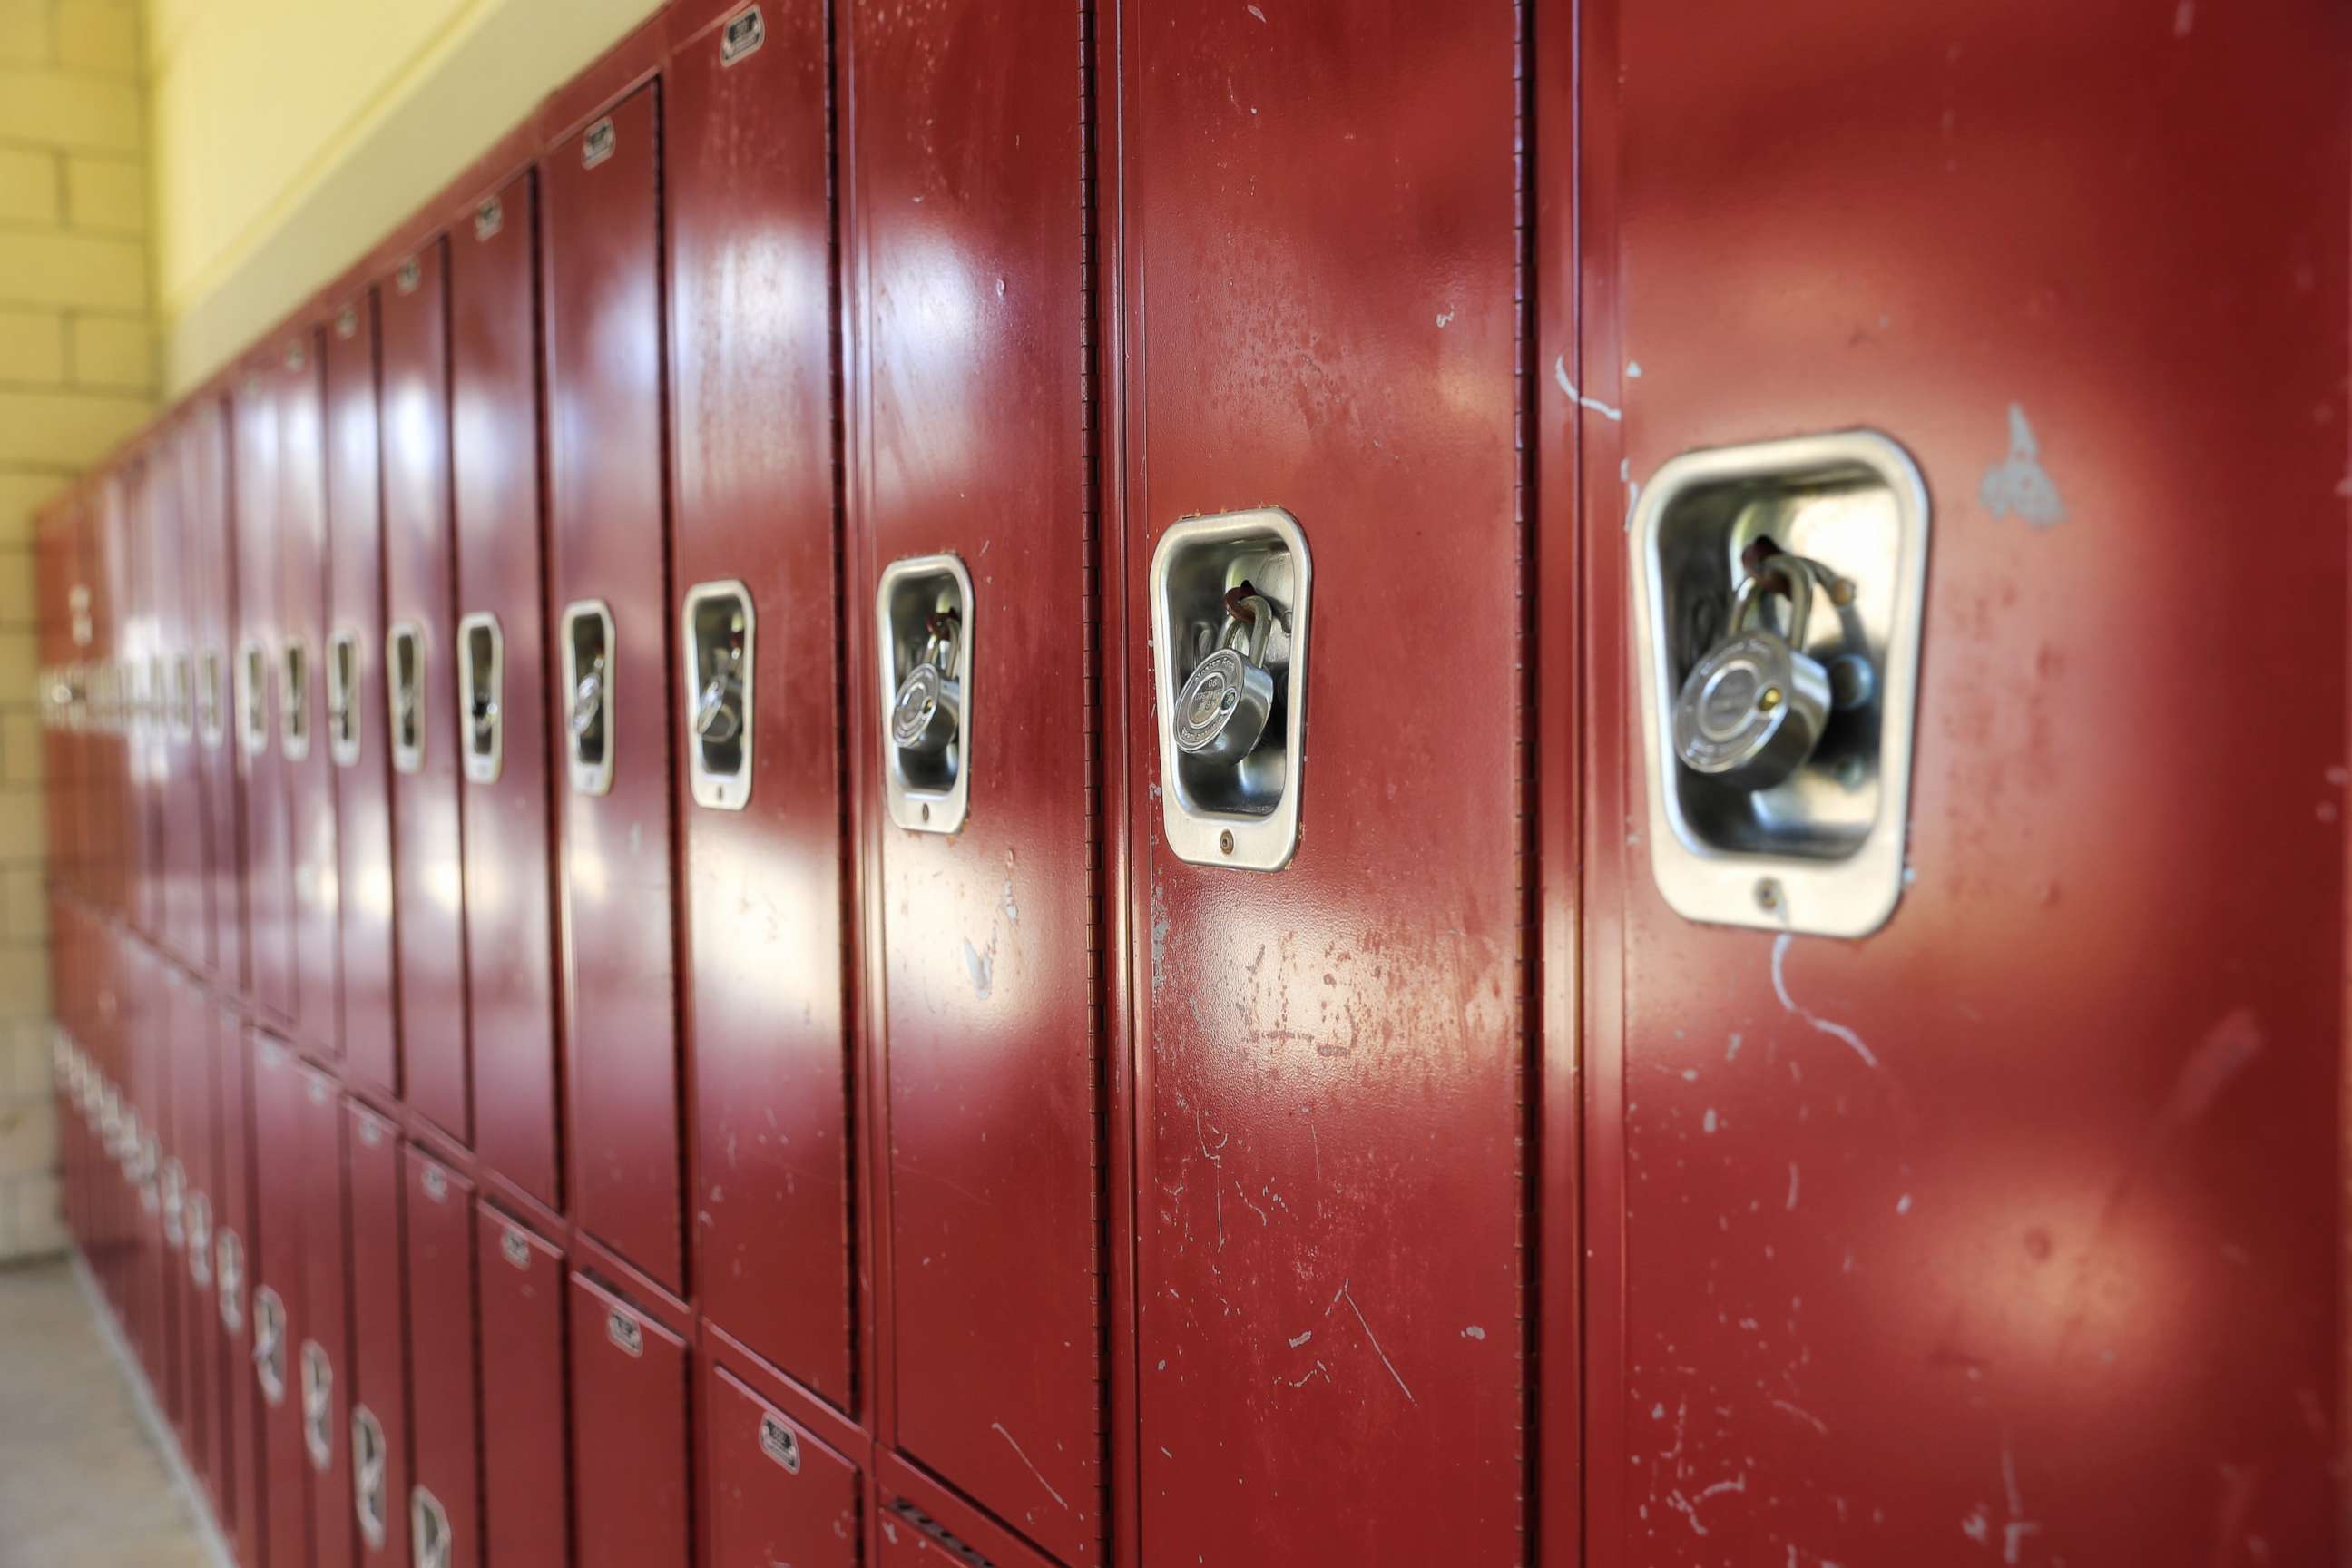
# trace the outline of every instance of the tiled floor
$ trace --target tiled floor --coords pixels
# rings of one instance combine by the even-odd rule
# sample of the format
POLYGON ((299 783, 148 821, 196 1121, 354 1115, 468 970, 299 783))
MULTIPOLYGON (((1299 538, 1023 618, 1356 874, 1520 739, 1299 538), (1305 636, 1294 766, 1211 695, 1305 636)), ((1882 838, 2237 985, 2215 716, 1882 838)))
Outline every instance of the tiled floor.
POLYGON ((0 1568, 211 1568, 215 1563, 142 1419, 123 1372, 105 1346, 68 1265, 58 1261, 0 1268, 0 1568))

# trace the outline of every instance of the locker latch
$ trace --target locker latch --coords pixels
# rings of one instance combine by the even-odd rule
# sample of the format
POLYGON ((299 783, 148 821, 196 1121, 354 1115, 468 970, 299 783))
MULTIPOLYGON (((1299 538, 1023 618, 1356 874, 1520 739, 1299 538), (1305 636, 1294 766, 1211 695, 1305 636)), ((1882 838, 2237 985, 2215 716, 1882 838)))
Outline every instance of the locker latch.
POLYGON ((387 701, 391 761, 396 772, 413 774, 422 770, 426 742, 425 690, 425 650, 423 628, 416 622, 405 621, 392 625, 386 635, 387 701))
POLYGON ((747 804, 751 784, 755 612, 748 587, 738 580, 698 584, 686 593, 682 612, 690 793, 697 805, 738 811, 747 804))
POLYGON ((945 554, 897 560, 884 569, 877 592, 880 692, 885 728, 882 741, 886 797, 891 818, 900 828, 951 834, 961 828, 969 810, 974 701, 975 598, 970 575, 959 557, 945 554))
POLYGON ((331 1408, 332 1368, 326 1349, 314 1341, 306 1340, 301 1346, 299 1360, 300 1403, 305 1449, 315 1470, 324 1474, 331 1465, 331 1408))
POLYGON ((1182 520, 1166 530, 1155 552, 1150 576, 1163 829, 1173 853, 1196 864, 1274 871, 1287 864, 1296 850, 1301 804, 1311 562, 1303 532, 1288 512, 1270 508, 1182 520))
POLYGON ((218 1232, 215 1243, 215 1276, 216 1282, 219 1313, 225 1331, 233 1336, 243 1330, 245 1320, 243 1284, 243 1251, 240 1237, 234 1230, 224 1228, 218 1232))
POLYGON ((308 700, 309 662, 307 642, 299 637, 289 640, 281 651, 280 716, 281 753, 288 761, 300 761, 309 755, 310 735, 308 700))
POLYGON ((185 743, 194 737, 196 727, 193 658, 190 654, 182 651, 171 659, 171 689, 169 703, 169 728, 173 740, 185 743))
POLYGON ((613 658, 615 643, 614 624, 608 605, 600 600, 572 603, 563 612, 562 643, 571 785, 576 793, 599 795, 609 793, 614 775, 613 658))
POLYGON ((355 1404, 352 1416, 352 1435, 355 1516, 365 1547, 371 1552, 381 1551, 385 1543, 387 1524, 385 1491, 388 1451, 381 1422, 364 1404, 355 1404))
POLYGON ((191 1280, 199 1291, 210 1289, 213 1280, 213 1236, 208 1195, 200 1190, 188 1195, 185 1202, 186 1247, 191 1280))
POLYGON ((782 1419, 773 1414, 761 1413, 758 1442, 762 1451, 792 1474, 799 1474, 802 1463, 797 1434, 782 1419))
POLYGON ((1652 868, 1666 904, 1690 920, 1847 937, 1865 936, 1887 919, 1900 897, 1930 509, 1925 482, 1904 448, 1876 432, 1852 431, 1686 453, 1667 462, 1645 486, 1629 525, 1652 868))
POLYGON ((412 1559, 413 1568, 450 1568, 453 1542, 445 1508, 428 1489, 420 1484, 413 1487, 410 1506, 412 1559))
POLYGON ((459 663, 458 669, 460 708, 465 726, 464 772, 468 780, 479 784, 496 783, 502 769, 503 640, 499 623, 494 616, 474 612, 458 622, 459 663))
POLYGON ((240 736, 243 751, 249 756, 257 756, 267 750, 268 742, 268 654, 266 643, 258 639, 247 639, 240 647, 240 736))
POLYGON ((330 757, 336 765, 348 768, 357 763, 360 751, 360 724, 357 701, 358 671, 358 636, 346 628, 331 635, 328 646, 326 705, 330 757))
POLYGON ((254 1332, 251 1353, 260 1388, 268 1405, 282 1405, 287 1390, 285 1334, 288 1321, 282 1300, 273 1289, 263 1285, 255 1289, 252 1302, 254 1332))

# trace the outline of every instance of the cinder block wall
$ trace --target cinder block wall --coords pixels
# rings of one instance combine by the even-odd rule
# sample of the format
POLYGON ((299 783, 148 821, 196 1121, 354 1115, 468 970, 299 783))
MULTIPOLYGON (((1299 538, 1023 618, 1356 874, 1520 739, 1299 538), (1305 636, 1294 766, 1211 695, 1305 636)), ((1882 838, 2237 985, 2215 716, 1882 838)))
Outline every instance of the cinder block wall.
POLYGON ((41 738, 36 703, 32 521, 36 509, 142 421, 154 403, 156 354, 150 310, 148 159, 142 99, 140 13, 135 0, 0 0, 0 1262, 58 1250, 64 1240, 57 1215, 56 1136, 50 1100, 46 900, 42 880, 41 738))

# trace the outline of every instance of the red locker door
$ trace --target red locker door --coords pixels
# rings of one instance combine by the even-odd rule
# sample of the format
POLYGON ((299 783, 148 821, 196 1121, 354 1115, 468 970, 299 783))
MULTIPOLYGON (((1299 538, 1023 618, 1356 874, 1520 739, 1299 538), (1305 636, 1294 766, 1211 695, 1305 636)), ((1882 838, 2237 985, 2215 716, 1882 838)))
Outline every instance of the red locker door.
POLYGON ((689 1527, 688 1393, 688 1351, 684 1341, 583 1273, 572 1276, 570 1312, 572 1356, 570 1415, 573 1477, 574 1532, 580 1568, 684 1568, 693 1555, 689 1527))
POLYGON ((548 777, 550 667, 543 604, 533 175, 523 174, 483 202, 471 226, 450 240, 451 458, 461 677, 474 684, 474 705, 490 708, 486 725, 466 714, 462 821, 464 931, 475 1147, 487 1165, 551 1207, 561 1205, 557 1133, 558 1052, 548 777))
POLYGON ((117 656, 121 667, 121 723, 126 897, 121 914, 131 930, 150 941, 159 940, 164 862, 160 830, 162 808, 154 762, 153 688, 157 662, 154 649, 157 538, 163 523, 156 515, 150 450, 141 449, 121 459, 115 471, 121 492, 117 656))
POLYGON ((709 1517, 709 1568, 769 1568, 780 1563, 796 1568, 855 1568, 858 1564, 861 1480, 856 1467, 713 1362, 704 1378, 702 1478, 709 1517))
MULTIPOLYGON (((341 1055, 352 1082, 391 1093, 399 1087, 393 984, 394 890, 389 769, 400 761, 404 714, 387 700, 387 667, 404 645, 386 635, 383 470, 379 460, 375 299, 364 289, 339 309, 323 335, 325 490, 331 539, 327 629, 318 674, 323 717, 314 746, 326 752, 332 794, 338 896, 341 1055)), ((404 943, 411 906, 401 901, 404 943)))
POLYGON ((477 1204, 476 1278, 480 1293, 479 1330, 482 1415, 482 1513, 484 1562, 497 1568, 571 1568, 565 1435, 565 1268, 561 1251, 484 1202, 477 1204))
POLYGON ((154 435, 150 485, 158 526, 152 550, 155 576, 152 745, 164 872, 160 917, 165 946, 180 962, 196 967, 208 961, 205 912, 207 893, 202 796, 195 776, 198 753, 194 709, 197 527, 189 465, 194 425, 175 411, 173 422, 154 435))
MULTIPOLYGON (((350 1474, 360 1563, 370 1568, 407 1568, 409 1563, 409 1380, 402 1153, 396 1125, 352 1100, 346 1104, 351 1247, 350 1474)), ((470 1381, 470 1333, 463 1352, 470 1381)))
POLYGON ((206 1353, 214 1343, 214 1318, 189 1262, 200 1246, 196 1211, 205 1163, 202 1155, 209 1096, 208 1009, 203 994, 176 967, 164 969, 165 1102, 159 1108, 163 1117, 163 1165, 159 1180, 166 1251, 163 1260, 165 1291, 172 1303, 174 1426, 182 1452, 191 1470, 200 1478, 210 1474, 210 1392, 206 1353))
MULTIPOLYGON (((474 1211, 471 1184, 413 1146, 404 1151, 407 1262, 406 1325, 413 1403, 414 1486, 394 1492, 397 1531, 416 1549, 446 1542, 447 1568, 478 1568, 483 1560, 478 1472, 474 1211)), ((551 1263, 547 1290, 552 1305, 556 1267, 551 1263)), ((560 1440, 552 1429, 538 1440, 560 1448, 560 1440)), ((396 1565, 410 1559, 387 1552, 387 1560, 396 1565)), ((486 1365, 483 1375, 497 1380, 499 1372, 486 1365)), ((550 1409, 545 1419, 560 1424, 560 1415, 550 1409)))
POLYGON ((813 0, 747 9, 732 3, 671 59, 665 142, 676 427, 700 433, 674 449, 674 560, 688 664, 727 657, 721 617, 745 612, 751 710, 741 742, 710 742, 680 731, 688 994, 694 1069, 699 1308, 737 1339, 839 1405, 850 1399, 851 1305, 848 1253, 849 1088, 843 1011, 842 819, 835 527, 826 14, 813 0), (757 884, 760 914, 746 912, 746 890, 757 884))
POLYGON ((277 1020, 290 1016, 293 1005, 287 767, 278 743, 280 675, 278 432, 271 385, 258 367, 247 373, 231 407, 236 643, 233 663, 234 711, 229 724, 237 759, 245 868, 243 893, 247 915, 248 994, 257 1008, 277 1020))
POLYGON ((301 1289, 307 1277, 303 1229, 311 1176, 302 1111, 302 1071, 286 1043, 257 1033, 251 1042, 256 1237, 252 1252, 251 1372, 261 1398, 262 1541, 268 1564, 310 1563, 310 1459, 306 1450, 299 1368, 305 1327, 301 1289))
POLYGON ((1522 1552, 1523 963, 1519 374, 1519 16, 1388 2, 1324 9, 1316 20, 1138 0, 1122 7, 1124 333, 1139 351, 1128 385, 1126 475, 1131 912, 1138 1014, 1136 1139, 1141 1550, 1147 1561, 1517 1562, 1522 1552), (1232 795, 1171 746, 1156 714, 1222 616, 1179 583, 1220 578, 1213 524, 1161 542, 1178 519, 1262 508, 1286 510, 1304 544, 1290 561, 1304 757, 1276 798, 1232 795), (1287 801, 1301 813, 1287 864, 1252 873, 1222 862, 1255 834, 1248 812, 1287 801))
POLYGON ((211 1010, 211 1041, 217 1075, 217 1131, 218 1182, 214 1215, 214 1301, 220 1331, 221 1444, 220 1509, 222 1524, 245 1568, 260 1568, 265 1562, 263 1397, 257 1384, 253 1357, 252 1274, 257 1264, 258 1204, 250 1041, 235 1007, 215 1005, 211 1010))
POLYGON ((345 1113, 337 1079, 321 1069, 305 1068, 298 1111, 300 1118, 302 1293, 294 1374, 309 1474, 312 1568, 348 1568, 354 1562, 356 1524, 352 1485, 351 1436, 352 1321, 350 1227, 346 1201, 348 1161, 344 1140, 345 1113))
POLYGON ((190 981, 177 999, 173 1077, 174 1118, 182 1172, 182 1276, 186 1292, 183 1332, 190 1391, 193 1432, 188 1443, 188 1457, 205 1486, 217 1518, 227 1520, 225 1453, 226 1408, 229 1394, 222 1352, 222 1324, 214 1287, 219 1194, 217 1014, 213 997, 199 982, 190 981))
POLYGON ((207 395, 192 407, 187 423, 186 579, 193 614, 189 639, 194 663, 193 681, 196 739, 195 784, 201 802, 206 931, 203 963, 217 987, 234 991, 245 984, 243 867, 239 851, 239 814, 235 678, 238 637, 226 422, 223 400, 207 395))
POLYGON ((684 1292, 672 911, 671 710, 673 688, 666 553, 656 87, 648 84, 550 150, 542 160, 548 238, 545 259, 551 591, 566 711, 554 725, 568 763, 560 793, 571 1194, 578 1225, 674 1293, 684 1292))
POLYGON ((389 289, 380 290, 382 319, 385 603, 399 657, 415 660, 414 734, 395 737, 393 790, 397 827, 398 990, 406 1101, 460 1140, 468 1136, 461 845, 458 812, 460 726, 451 595, 448 354, 445 289, 446 243, 436 239, 395 270, 389 289))
MULTIPOLYGON (((2095 6, 1894 11, 1812 0, 1760 13, 1665 3, 1596 13, 1585 88, 1612 158, 1591 172, 1581 379, 1567 322, 1549 320, 1540 356, 1591 401, 1545 400, 1546 476, 1583 474, 1583 646, 1591 663, 1586 891, 1589 1549, 1657 1563, 2320 1563, 2342 1552, 2341 1479, 2330 1480, 2341 1350, 2338 1190, 2344 909, 2346 391, 2352 122, 2341 5, 2168 6, 2150 18, 2095 6), (1667 904, 1651 795, 1677 776, 1645 755, 1628 620, 1624 472, 1644 490, 1676 453, 1861 426, 1906 448, 1930 500, 1908 822, 1897 809, 1893 915, 1860 941, 1694 921, 1667 904), (2237 605, 2228 636, 2182 635, 2237 605)), ((1812 519, 1762 479, 1748 494, 1786 541, 1812 519)), ((1774 921, 1808 916, 1792 885, 1774 921)))
POLYGON ((278 427, 276 562, 280 594, 278 737, 287 784, 289 865, 289 945, 293 969, 292 1038, 305 1055, 331 1058, 341 1053, 337 1010, 340 904, 335 805, 324 708, 330 555, 326 510, 323 384, 320 333, 306 330, 288 339, 276 384, 278 427))
MULTIPOLYGON (((952 553, 971 583, 965 643, 968 818, 952 835, 883 822, 880 837, 881 1016, 887 1180, 883 1435, 1066 1563, 1092 1556, 1101 1535, 1097 1085, 1096 689, 1088 661, 1093 608, 1088 201, 1085 17, 1071 8, 998 9, 964 0, 920 16, 866 6, 851 15, 856 189, 850 316, 858 345, 850 468, 859 556, 851 598, 863 626, 875 626, 877 574, 894 560, 952 553), (942 162, 941 148, 988 151, 942 162)), ((856 744, 874 759, 887 737, 870 699, 856 744)), ((870 693, 879 656, 866 636, 858 681, 870 693)))

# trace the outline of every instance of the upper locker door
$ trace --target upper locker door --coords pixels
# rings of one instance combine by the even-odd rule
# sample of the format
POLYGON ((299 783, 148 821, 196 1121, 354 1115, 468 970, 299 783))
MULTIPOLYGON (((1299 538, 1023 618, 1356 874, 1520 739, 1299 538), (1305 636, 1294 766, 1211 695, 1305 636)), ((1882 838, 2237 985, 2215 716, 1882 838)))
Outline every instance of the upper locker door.
POLYGON ((340 889, 334 792, 326 728, 324 665, 329 634, 330 538, 328 534, 322 358, 319 331, 308 326, 286 339, 277 379, 278 446, 277 555, 274 563, 280 590, 278 741, 285 770, 289 852, 289 949, 293 970, 291 1035, 297 1048, 308 1056, 331 1058, 341 1054, 338 1014, 340 889))
POLYGON ((1102 1533, 1097 980, 1094 524, 1085 12, 1070 7, 1000 7, 960 0, 927 12, 858 6, 850 18, 854 380, 852 479, 859 563, 850 598, 865 627, 861 745, 879 770, 878 997, 887 1179, 885 1436, 1066 1563, 1091 1557, 1102 1533))
POLYGON ((551 651, 545 634, 534 175, 526 171, 479 203, 471 226, 450 239, 451 453, 458 623, 457 672, 464 688, 463 899, 471 1097, 476 1125, 447 1130, 471 1138, 485 1164, 551 1208, 562 1202, 558 1151, 558 1037, 549 788, 551 651))
POLYGON ((572 1210, 581 1227, 674 1293, 684 1293, 678 1075, 673 942, 670 742, 673 687, 667 584, 657 83, 647 83, 553 145, 540 164, 546 192, 545 319, 549 406, 550 576, 560 700, 553 730, 564 761, 559 785, 572 1210))
POLYGON ((833 310, 825 14, 815 0, 732 6, 674 51, 665 111, 675 429, 694 433, 674 447, 674 560, 688 721, 679 727, 688 1021, 694 1072, 699 1307, 727 1332, 839 1405, 850 1397, 849 1088, 845 1037, 833 310))
MULTIPOLYGON (((380 289, 387 675, 392 693, 392 784, 398 851, 394 865, 399 927, 397 992, 404 1098, 440 1127, 463 1140, 470 1133, 465 1012, 464 914, 459 794, 461 731, 457 642, 452 608, 446 242, 436 238, 395 268, 388 287, 380 289)), ((526 510, 506 524, 532 533, 536 520, 526 510)))
POLYGON ((299 1402, 312 1518, 310 1568, 351 1568, 356 1558, 357 1511, 353 1503, 350 1418, 352 1376, 349 1174, 343 1101, 336 1080, 322 1069, 304 1068, 297 1116, 302 1173, 300 1233, 304 1275, 292 1377, 299 1402))
POLYGON ((1136 1041, 1140 1531, 1147 1562, 1517 1563, 1522 1554, 1523 867, 1517 155, 1522 47, 1513 9, 1394 4, 1213 8, 1134 0, 1122 5, 1128 662, 1136 1041))
POLYGON ((1591 765, 1586 841, 1590 1194, 1588 1539, 1600 1560, 1658 1563, 2318 1563, 2341 1557, 2340 1191, 2346 723, 2346 390, 2352 130, 2341 5, 1885 8, 1805 0, 1763 12, 1673 3, 1602 9, 1584 87, 1610 159, 1588 169, 1585 350, 1546 340, 1541 365, 1588 398, 1582 413, 1548 387, 1538 426, 1549 451, 1580 436, 1591 765), (1709 643, 1755 531, 1820 562, 1853 599, 1815 592, 1807 652, 1864 658, 1905 705, 1872 736, 1832 729, 1789 784, 1729 797, 1646 732, 1709 643), (1690 873, 1694 849, 1725 871, 1720 887, 1690 873))
POLYGON ((205 395, 192 407, 185 425, 185 576, 190 597, 195 741, 194 787, 201 799, 206 932, 203 963, 220 990, 232 993, 242 986, 245 972, 244 900, 237 787, 236 558, 230 509, 228 426, 223 399, 205 395))
POLYGON ((289 1017, 293 1005, 287 767, 278 745, 279 672, 278 431, 275 404, 265 371, 257 365, 244 376, 231 406, 236 642, 233 665, 234 710, 229 729, 239 767, 247 935, 247 994, 257 1008, 273 1018, 289 1017))
MULTIPOLYGON (((420 689, 410 709, 387 697, 393 662, 417 651, 387 632, 384 610, 384 475, 380 463, 376 304, 373 290, 363 290, 338 309, 323 336, 325 416, 325 488, 331 540, 328 628, 318 673, 324 717, 315 744, 323 748, 331 770, 340 923, 340 1027, 346 1072, 352 1082, 390 1094, 398 1089, 393 973, 394 889, 388 770, 404 763, 404 730, 428 711, 420 689)), ((402 903, 404 920, 415 912, 402 903)))
POLYGON ((177 413, 154 440, 152 462, 160 526, 153 542, 157 626, 154 644, 155 718, 161 837, 166 870, 160 913, 162 932, 170 950, 184 964, 197 968, 208 963, 206 852, 202 792, 196 776, 198 756, 195 704, 199 532, 189 460, 197 422, 177 413))

